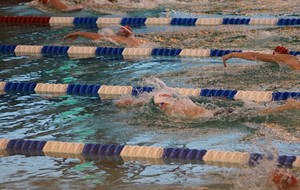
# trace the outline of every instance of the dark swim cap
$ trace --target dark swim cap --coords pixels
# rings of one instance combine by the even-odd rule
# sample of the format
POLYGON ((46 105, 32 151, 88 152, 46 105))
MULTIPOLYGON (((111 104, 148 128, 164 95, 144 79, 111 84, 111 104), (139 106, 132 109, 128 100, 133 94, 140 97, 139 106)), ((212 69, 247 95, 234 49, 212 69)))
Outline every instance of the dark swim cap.
POLYGON ((125 25, 127 26, 122 26, 120 29, 124 34, 125 37, 128 37, 132 35, 133 33, 133 29, 129 26, 125 25))
POLYGON ((289 54, 289 50, 286 48, 282 46, 278 46, 274 49, 274 53, 275 52, 279 54, 289 54))

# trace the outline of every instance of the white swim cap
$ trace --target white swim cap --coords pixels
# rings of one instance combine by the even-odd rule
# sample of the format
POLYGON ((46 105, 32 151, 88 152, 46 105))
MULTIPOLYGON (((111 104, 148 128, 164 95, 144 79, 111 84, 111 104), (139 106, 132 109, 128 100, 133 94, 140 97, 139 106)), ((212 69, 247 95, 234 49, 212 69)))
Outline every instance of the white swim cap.
POLYGON ((154 103, 157 104, 165 103, 170 104, 174 104, 175 102, 175 101, 174 97, 171 95, 172 94, 166 91, 162 91, 157 93, 156 93, 154 97, 154 103))

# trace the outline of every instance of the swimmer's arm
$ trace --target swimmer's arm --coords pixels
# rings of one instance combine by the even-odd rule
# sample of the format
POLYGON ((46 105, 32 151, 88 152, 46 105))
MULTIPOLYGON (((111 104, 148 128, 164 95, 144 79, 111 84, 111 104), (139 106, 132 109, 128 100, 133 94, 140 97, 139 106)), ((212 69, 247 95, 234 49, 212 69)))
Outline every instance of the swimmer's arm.
POLYGON ((63 10, 70 8, 65 4, 63 3, 59 0, 49 0, 48 3, 50 4, 55 8, 62 11, 63 10))
POLYGON ((223 63, 225 68, 227 66, 226 61, 231 58, 239 58, 254 61, 259 60, 257 61, 262 61, 272 63, 283 64, 289 66, 291 69, 296 70, 300 70, 300 63, 297 57, 295 56, 282 54, 278 55, 278 54, 275 55, 271 54, 267 54, 252 52, 233 52, 223 56, 223 63))
POLYGON ((290 67, 291 69, 296 70, 300 70, 300 63, 299 59, 295 56, 291 55, 287 55, 283 54, 281 55, 277 55, 277 60, 278 62, 276 63, 280 64, 284 64, 290 67))
POLYGON ((204 115, 207 110, 201 107, 197 107, 199 106, 186 110, 184 110, 184 114, 185 114, 190 117, 200 117, 204 115))
POLYGON ((61 11, 66 12, 78 10, 80 10, 84 7, 81 5, 73 6, 69 6, 65 4, 59 0, 49 0, 49 2, 48 3, 52 5, 55 8, 61 11))
POLYGON ((286 104, 275 108, 272 108, 261 111, 261 113, 267 114, 270 113, 275 113, 282 112, 288 110, 297 109, 295 110, 300 109, 300 102, 296 100, 292 99, 288 99, 286 104))
POLYGON ((292 109, 289 107, 291 106, 286 105, 282 105, 284 106, 280 106, 275 108, 266 109, 260 112, 264 114, 275 113, 281 112, 292 109))
POLYGON ((276 63, 277 61, 274 55, 270 54, 266 54, 254 52, 233 52, 223 56, 223 64, 225 68, 227 66, 226 61, 229 59, 234 58, 247 59, 245 60, 258 61, 256 60, 267 62, 274 63, 274 62, 276 63))
POLYGON ((114 103, 115 105, 119 107, 131 106, 138 105, 136 106, 141 106, 147 103, 148 101, 143 99, 129 98, 128 99, 124 99, 116 100, 114 103))
POLYGON ((105 36, 103 36, 97 33, 89 32, 75 32, 70 34, 69 34, 62 39, 67 40, 68 40, 72 41, 78 38, 78 37, 82 37, 87 38, 92 40, 96 40, 101 38, 105 36))
POLYGON ((168 107, 163 108, 165 112, 171 115, 173 114, 178 115, 182 115, 180 116, 194 118, 201 117, 205 114, 207 110, 204 108, 200 106, 194 105, 195 106, 190 106, 186 107, 180 103, 177 103, 177 104, 166 106, 168 107))

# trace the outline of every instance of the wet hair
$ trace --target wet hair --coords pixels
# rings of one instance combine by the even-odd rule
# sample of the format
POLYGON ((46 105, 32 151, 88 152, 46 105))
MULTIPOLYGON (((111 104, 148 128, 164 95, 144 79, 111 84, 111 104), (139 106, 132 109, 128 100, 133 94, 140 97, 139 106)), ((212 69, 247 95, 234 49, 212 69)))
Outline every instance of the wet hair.
POLYGON ((275 53, 282 54, 289 54, 289 50, 285 47, 281 46, 277 46, 274 50, 275 53))
POLYGON ((123 26, 120 28, 120 32, 121 30, 123 34, 125 37, 128 37, 132 35, 133 34, 133 30, 130 26, 126 25, 127 26, 123 26))
POLYGON ((48 0, 38 0, 38 2, 44 4, 48 3, 48 0))

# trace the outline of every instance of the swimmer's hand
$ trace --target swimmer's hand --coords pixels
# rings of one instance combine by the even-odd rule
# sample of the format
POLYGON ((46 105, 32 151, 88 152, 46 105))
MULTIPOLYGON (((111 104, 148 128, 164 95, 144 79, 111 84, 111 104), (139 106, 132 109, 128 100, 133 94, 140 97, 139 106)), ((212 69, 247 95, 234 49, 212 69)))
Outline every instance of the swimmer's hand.
POLYGON ((72 41, 76 39, 80 36, 82 36, 81 33, 82 32, 74 32, 70 34, 69 34, 63 38, 63 40, 67 40, 72 41))
POLYGON ((266 114, 271 113, 282 112, 288 110, 299 110, 300 108, 300 102, 297 100, 290 98, 286 101, 288 102, 284 105, 277 107, 264 110, 261 111, 261 113, 266 114))
POLYGON ((222 57, 223 61, 223 63, 224 67, 227 67, 227 63, 226 62, 228 59, 232 58, 231 53, 227 54, 222 57))
POLYGON ((295 109, 299 109, 300 107, 300 102, 299 101, 292 98, 290 98, 288 99, 286 104, 292 108, 295 109))
POLYGON ((88 38, 86 39, 95 40, 105 37, 104 36, 97 34, 99 33, 89 32, 83 32, 77 31, 79 32, 74 32, 69 34, 62 39, 67 40, 68 40, 72 41, 78 38, 79 37, 88 38))

